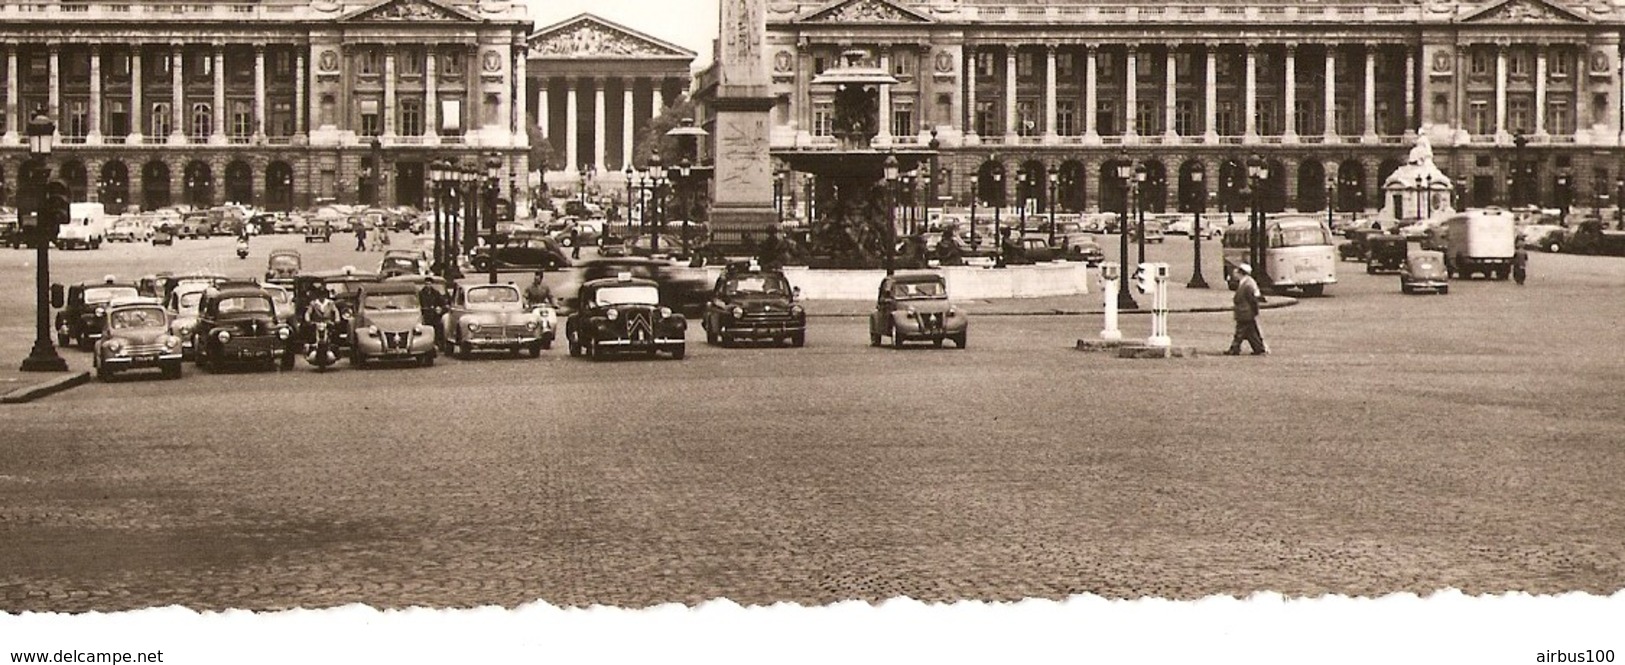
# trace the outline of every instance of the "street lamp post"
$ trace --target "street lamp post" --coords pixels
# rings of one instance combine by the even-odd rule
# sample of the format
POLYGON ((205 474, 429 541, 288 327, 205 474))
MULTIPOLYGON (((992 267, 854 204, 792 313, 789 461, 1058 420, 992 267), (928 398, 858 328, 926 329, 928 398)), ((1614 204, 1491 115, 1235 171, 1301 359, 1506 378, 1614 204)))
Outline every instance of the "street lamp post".
POLYGON ((913 200, 915 192, 916 176, 915 171, 899 172, 898 183, 898 195, 892 206, 900 212, 901 226, 905 235, 913 235, 913 200))
POLYGON ((1336 181, 1334 177, 1328 174, 1325 179, 1327 222, 1328 229, 1333 228, 1334 223, 1333 212, 1334 208, 1333 204, 1335 193, 1335 185, 1336 181))
POLYGON ((463 192, 464 209, 460 221, 463 232, 463 242, 459 247, 460 253, 470 251, 478 244, 479 224, 479 208, 481 183, 481 179, 476 162, 475 166, 465 167, 460 173, 463 192))
POLYGON ((1146 263, 1146 248, 1144 190, 1148 174, 1144 163, 1135 163, 1133 171, 1133 184, 1130 189, 1136 223, 1136 236, 1137 254, 1139 263, 1146 263))
POLYGON ((45 191, 49 173, 45 160, 50 156, 56 126, 41 108, 27 124, 27 132, 31 161, 37 160, 38 173, 36 183, 40 190, 33 212, 36 218, 34 240, 36 247, 36 339, 29 355, 22 361, 20 370, 27 372, 65 372, 69 370, 64 359, 58 355, 52 340, 49 318, 50 308, 49 237, 44 208, 46 203, 45 191))
MULTIPOLYGON (((484 224, 494 241, 497 223, 497 201, 499 190, 499 179, 501 175, 502 160, 495 152, 487 156, 486 165, 486 174, 484 192, 484 215, 486 219, 484 224)), ((496 284, 498 277, 494 254, 487 262, 489 283, 496 284)))
POLYGON ((1027 202, 1030 197, 1033 176, 1028 171, 1027 165, 1024 164, 1018 168, 1017 190, 1018 208, 1018 235, 1025 235, 1027 228, 1027 202))
POLYGON ((1419 221, 1424 219, 1423 207, 1424 179, 1421 175, 1415 176, 1417 196, 1417 218, 1419 221))
POLYGON ((995 200, 989 202, 994 206, 994 234, 991 240, 995 249, 995 268, 1005 267, 1005 260, 1002 235, 1001 221, 1000 217, 1004 203, 1004 186, 1003 182, 1004 174, 1002 163, 1000 163, 997 168, 990 174, 995 186, 993 192, 997 195, 995 200))
POLYGON ((894 263, 895 245, 897 189, 899 176, 899 163, 894 153, 889 153, 884 163, 883 172, 890 204, 887 208, 887 230, 885 250, 885 270, 887 275, 894 275, 894 263))
POLYGON ((1049 231, 1048 243, 1053 248, 1056 242, 1056 216, 1057 194, 1059 182, 1059 167, 1055 164, 1051 164, 1048 169, 1048 188, 1046 201, 1048 210, 1048 225, 1049 231))
POLYGON ((633 203, 633 196, 634 180, 638 173, 629 161, 624 168, 623 173, 626 185, 625 210, 626 208, 625 221, 629 229, 632 222, 632 216, 635 209, 633 203))
MULTIPOLYGON (((680 240, 684 259, 690 259, 690 225, 694 207, 692 198, 693 194, 693 189, 691 180, 693 164, 689 157, 684 156, 677 167, 677 178, 674 183, 675 193, 679 202, 679 209, 682 215, 682 223, 680 240)), ((779 217, 782 221, 782 212, 779 217)))
POLYGON ((431 188, 433 196, 433 233, 434 239, 432 264, 440 273, 441 277, 445 278, 444 255, 443 222, 442 218, 444 198, 444 163, 440 160, 434 160, 428 165, 431 188))
POLYGON ((1262 187, 1269 177, 1268 164, 1255 154, 1248 162, 1248 173, 1251 192, 1251 205, 1249 243, 1250 247, 1249 258, 1257 274, 1267 278, 1267 272, 1262 264, 1265 220, 1265 215, 1262 208, 1262 187))
POLYGON ((1565 172, 1557 175, 1557 189, 1556 196, 1560 214, 1560 223, 1565 221, 1569 213, 1572 200, 1571 191, 1571 181, 1569 173, 1565 172))
POLYGON ((1127 259, 1129 255, 1128 240, 1128 228, 1130 208, 1130 189, 1133 185, 1134 169, 1132 162, 1128 161, 1125 156, 1117 162, 1115 175, 1122 184, 1124 192, 1118 226, 1120 263, 1122 264, 1123 278, 1118 280, 1118 301, 1117 305, 1119 310, 1133 310, 1139 308, 1129 291, 1127 276, 1130 272, 1127 259))
POLYGON ((645 184, 649 188, 650 196, 649 202, 645 207, 645 221, 649 229, 651 254, 658 253, 659 245, 659 234, 663 223, 664 207, 661 200, 662 188, 665 183, 665 173, 658 150, 652 151, 647 164, 645 184), (654 215, 649 214, 648 207, 652 207, 656 210, 654 215))
POLYGON ((776 215, 776 223, 782 226, 784 219, 784 188, 785 184, 783 171, 775 171, 773 177, 773 185, 774 207, 776 215))
POLYGON ((1616 226, 1625 230, 1625 177, 1621 177, 1616 180, 1615 214, 1616 226))
POLYGON ((1202 272, 1202 254, 1201 250, 1203 236, 1202 215, 1205 209, 1207 196, 1205 178, 1205 168, 1199 160, 1190 174, 1191 181, 1196 187, 1196 198, 1192 230, 1193 248, 1194 252, 1193 261, 1193 275, 1187 284, 1187 288, 1202 289, 1210 288, 1202 272))
POLYGON ((967 242, 974 241, 976 237, 976 218, 977 206, 979 195, 979 174, 974 172, 968 175, 970 198, 969 225, 969 234, 967 237, 967 242))

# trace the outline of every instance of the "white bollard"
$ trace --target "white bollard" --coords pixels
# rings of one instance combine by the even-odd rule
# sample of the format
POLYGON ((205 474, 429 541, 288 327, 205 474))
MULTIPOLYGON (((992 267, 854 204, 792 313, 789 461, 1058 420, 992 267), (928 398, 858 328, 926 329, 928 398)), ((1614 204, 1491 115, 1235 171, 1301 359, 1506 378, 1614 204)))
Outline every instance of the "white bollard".
POLYGON ((1171 340, 1168 334, 1167 323, 1168 313, 1168 291, 1167 286, 1169 271, 1168 263, 1149 263, 1154 289, 1154 294, 1152 308, 1152 331, 1146 342, 1148 347, 1167 348, 1171 346, 1171 340))
POLYGON ((1106 262, 1101 264, 1102 289, 1104 308, 1104 325, 1099 337, 1104 341, 1121 341, 1122 334, 1118 327, 1118 280, 1122 278, 1120 264, 1113 262, 1106 262))

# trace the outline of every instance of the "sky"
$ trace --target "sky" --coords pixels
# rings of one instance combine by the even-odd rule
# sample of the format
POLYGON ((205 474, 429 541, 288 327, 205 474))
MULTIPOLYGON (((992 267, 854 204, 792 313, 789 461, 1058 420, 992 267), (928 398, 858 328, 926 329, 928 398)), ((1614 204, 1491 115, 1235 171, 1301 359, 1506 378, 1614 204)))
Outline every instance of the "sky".
POLYGON ((702 67, 711 60, 711 43, 718 33, 718 0, 528 0, 530 18, 538 29, 583 13, 589 13, 689 49, 699 54, 695 62, 695 67, 702 67))

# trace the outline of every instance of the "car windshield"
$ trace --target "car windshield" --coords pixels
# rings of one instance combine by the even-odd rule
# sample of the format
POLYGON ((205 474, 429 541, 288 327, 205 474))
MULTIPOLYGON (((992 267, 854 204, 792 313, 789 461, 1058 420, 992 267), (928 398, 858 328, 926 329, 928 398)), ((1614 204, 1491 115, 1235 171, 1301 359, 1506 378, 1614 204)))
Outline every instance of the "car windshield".
POLYGON ((930 281, 928 282, 906 282, 894 284, 892 288, 893 296, 898 299, 921 299, 946 298, 946 287, 942 282, 930 281))
POLYGON ((400 257, 390 257, 383 260, 386 268, 402 268, 415 270, 418 262, 410 258, 400 257))
POLYGON ((270 258, 270 263, 273 268, 280 269, 297 269, 300 265, 300 258, 292 255, 275 255, 270 258))
POLYGON ((651 285, 630 285, 626 286, 607 286, 598 289, 593 298, 593 305, 599 307, 630 304, 655 305, 659 303, 659 296, 658 289, 651 285))
POLYGON ((200 290, 196 292, 184 293, 179 296, 179 308, 184 311, 196 311, 203 294, 200 290))
POLYGON ((488 287, 469 290, 467 296, 467 302, 471 304, 516 303, 522 301, 518 289, 499 287, 488 287))
POLYGON ((165 312, 159 307, 122 308, 111 315, 111 328, 116 329, 160 328, 166 326, 165 312))
POLYGON ((750 275, 733 278, 724 284, 724 295, 784 295, 790 292, 789 286, 783 277, 776 275, 750 275))
POLYGON ((1279 226, 1275 227, 1270 236, 1270 247, 1294 247, 1324 245, 1332 244, 1329 234, 1324 228, 1317 224, 1313 225, 1305 225, 1279 226))
POLYGON ((265 289, 275 303, 285 304, 293 302, 292 292, 284 289, 265 289))
POLYGON ((218 304, 218 310, 220 314, 235 313, 270 313, 274 311, 272 303, 268 297, 260 296, 240 296, 221 299, 218 304))
POLYGON ((366 294, 364 301, 364 307, 369 310, 419 310, 419 303, 415 293, 386 293, 384 294, 366 294))
POLYGON ((120 286, 114 287, 99 287, 87 288, 85 292, 85 301, 90 302, 106 302, 118 298, 139 296, 136 287, 120 286))

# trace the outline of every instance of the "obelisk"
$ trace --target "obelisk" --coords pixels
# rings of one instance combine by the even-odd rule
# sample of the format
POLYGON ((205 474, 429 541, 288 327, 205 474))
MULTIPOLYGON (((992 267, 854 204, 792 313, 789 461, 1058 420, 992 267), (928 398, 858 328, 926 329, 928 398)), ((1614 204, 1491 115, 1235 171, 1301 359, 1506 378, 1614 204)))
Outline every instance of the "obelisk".
POLYGON ((770 112, 776 101, 771 97, 764 53, 766 24, 765 0, 721 0, 718 58, 719 82, 714 108, 715 126, 715 165, 710 222, 714 240, 727 246, 738 247, 743 233, 750 233, 758 242, 777 218, 773 204, 772 166, 769 152, 770 130, 770 112))

